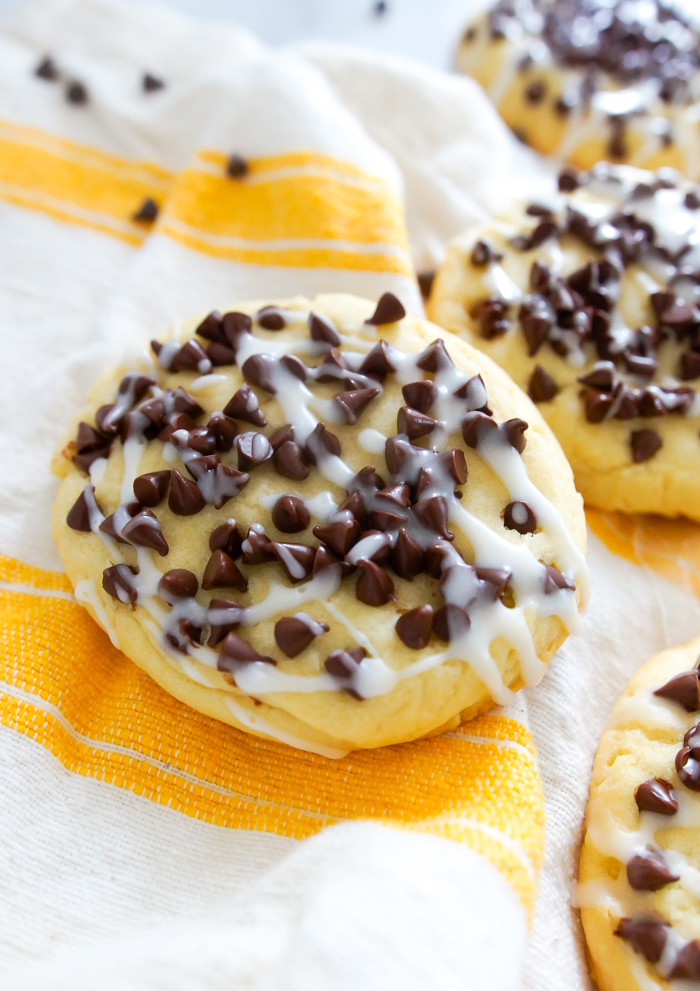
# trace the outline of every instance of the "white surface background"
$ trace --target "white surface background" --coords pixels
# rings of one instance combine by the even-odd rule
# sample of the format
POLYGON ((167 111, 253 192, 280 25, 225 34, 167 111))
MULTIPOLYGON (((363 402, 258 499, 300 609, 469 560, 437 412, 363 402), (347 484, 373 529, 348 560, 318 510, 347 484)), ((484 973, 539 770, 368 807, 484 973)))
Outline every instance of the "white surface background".
MULTIPOLYGON (((263 40, 272 44, 281 44, 314 38, 340 41, 409 56, 437 68, 450 69, 458 39, 474 12, 486 6, 489 0, 386 0, 387 10, 381 17, 374 14, 375 0, 160 0, 166 5, 206 19, 223 19, 236 22, 252 30, 263 40)), ((22 0, 0 0, 0 20, 20 4, 22 0)))

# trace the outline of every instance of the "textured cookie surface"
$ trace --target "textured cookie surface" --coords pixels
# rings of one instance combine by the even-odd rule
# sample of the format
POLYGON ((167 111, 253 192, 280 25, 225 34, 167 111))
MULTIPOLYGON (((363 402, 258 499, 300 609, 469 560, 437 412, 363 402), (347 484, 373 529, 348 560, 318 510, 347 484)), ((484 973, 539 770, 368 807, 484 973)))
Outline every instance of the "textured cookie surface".
POLYGON ((62 478, 54 514, 54 537, 78 596, 128 655, 174 695, 194 707, 247 730, 326 753, 414 739, 510 698, 510 689, 540 679, 545 663, 578 621, 578 607, 586 585, 582 503, 559 445, 529 400, 492 361, 451 335, 446 348, 429 322, 406 317, 399 301, 387 293, 377 305, 346 295, 244 306, 182 326, 176 339, 152 345, 159 358, 151 367, 112 369, 95 385, 80 421, 68 430, 53 468, 62 478))
POLYGON ((552 154, 581 168, 589 168, 602 159, 650 168, 672 165, 694 180, 700 176, 700 134, 696 120, 700 94, 700 33, 677 13, 657 0, 503 0, 467 30, 458 49, 457 66, 481 83, 507 123, 522 140, 545 154, 552 154))
POLYGON ((682 990, 700 987, 700 742, 698 680, 699 640, 663 652, 648 661, 628 684, 604 731, 594 766, 577 895, 596 980, 601 991, 652 991, 656 988, 682 990))
POLYGON ((602 509, 700 517, 700 408, 695 384, 700 376, 700 204, 699 189, 668 168, 652 173, 626 166, 599 165, 590 173, 563 173, 551 202, 530 204, 506 219, 467 233, 452 244, 435 283, 429 309, 431 318, 488 353, 529 393, 560 440, 585 501, 602 509))

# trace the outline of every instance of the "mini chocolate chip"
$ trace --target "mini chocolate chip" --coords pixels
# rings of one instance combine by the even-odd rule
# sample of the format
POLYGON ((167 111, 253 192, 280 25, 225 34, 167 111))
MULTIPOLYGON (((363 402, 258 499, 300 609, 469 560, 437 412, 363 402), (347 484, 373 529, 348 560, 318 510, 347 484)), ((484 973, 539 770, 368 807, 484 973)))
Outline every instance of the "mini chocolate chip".
POLYGON ((433 616, 432 631, 437 637, 445 642, 456 639, 465 633, 470 628, 470 618, 466 611, 457 605, 447 603, 436 610, 433 616))
POLYGON ((482 376, 478 374, 473 376, 456 389, 453 394, 456 397, 465 400, 469 412, 474 411, 481 412, 489 416, 493 412, 488 408, 486 388, 482 376))
MULTIPOLYGON (((234 441, 239 432, 235 422, 222 414, 213 413, 210 418, 206 430, 213 440, 215 449, 220 452, 227 452, 231 450, 234 444, 234 441)), ((191 442, 189 446, 193 446, 191 442)))
POLYGON ((272 435, 268 438, 273 449, 274 452, 287 441, 294 441, 294 427, 290 424, 286 424, 274 431, 272 435))
POLYGON ((411 501, 411 491, 410 486, 406 483, 399 483, 397 482, 378 490, 376 496, 389 500, 402 508, 409 508, 411 501))
POLYGON ((147 508, 136 514, 121 530, 122 538, 135 545, 149 548, 154 550, 161 556, 168 555, 169 547, 162 533, 161 526, 155 515, 147 508))
POLYGON ((662 439, 658 433, 652 430, 646 429, 634 431, 630 434, 630 442, 632 453, 632 458, 634 463, 641 463, 649 459, 656 454, 661 447, 663 443, 662 439))
POLYGON ((385 378, 387 374, 396 370, 390 358, 389 346, 384 340, 380 340, 371 351, 367 354, 359 368, 359 374, 368 375, 381 381, 385 378))
POLYGON ((443 539, 451 542, 454 538, 454 534, 447 529, 448 512, 446 499, 442 496, 433 496, 421 500, 414 505, 413 513, 424 526, 436 533, 443 539))
POLYGON ((358 522, 362 530, 368 529, 368 521, 366 508, 360 492, 356 490, 351 492, 339 508, 339 511, 349 511, 358 522))
POLYGON ((332 566, 336 566, 340 568, 342 578, 350 574, 355 570, 355 567, 348 562, 343 561, 326 546, 322 544, 317 548, 312 571, 312 576, 316 576, 320 572, 326 568, 332 566))
POLYGON ((387 292, 382 295, 378 302, 373 315, 365 321, 367 324, 378 326, 393 323, 402 319, 406 316, 406 311, 400 301, 394 294, 387 292))
POLYGON ((255 354, 248 357, 241 368, 243 374, 252 384, 260 387, 272 395, 276 394, 277 390, 272 381, 272 376, 273 370, 276 364, 276 359, 267 354, 255 354))
POLYGON ((206 354, 199 343, 195 340, 191 339, 181 346, 172 359, 169 366, 171 371, 191 370, 195 370, 201 373, 210 370, 211 366, 206 354))
POLYGON ((337 347, 340 343, 340 337, 336 328, 332 321, 324 315, 311 312, 308 318, 308 325, 311 339, 318 342, 322 342, 328 344, 332 347, 337 347))
MULTIPOLYGON (((119 421, 112 422, 108 419, 110 414, 115 408, 115 404, 111 403, 99 407, 95 415, 96 424, 100 431, 107 435, 116 435, 119 431, 119 421)), ((158 402, 157 400, 151 400, 149 405, 158 402)))
POLYGON ((300 480, 307 478, 309 474, 309 467, 304 458, 304 453, 300 445, 293 441, 286 441, 273 452, 273 464, 276 471, 285 478, 300 480))
POLYGON ((267 420, 258 406, 258 398, 248 384, 244 383, 238 389, 223 409, 224 415, 258 426, 267 426, 267 420))
POLYGON ((700 353, 692 351, 686 351, 681 354, 680 359, 680 378, 685 381, 689 381, 697 379, 700 375, 700 353))
POLYGON ((401 527, 391 555, 391 565, 396 574, 403 579, 411 580, 423 570, 425 556, 420 544, 411 537, 405 527, 401 527))
POLYGON ((90 515, 88 504, 85 497, 85 489, 89 488, 94 499, 95 488, 93 484, 88 484, 83 490, 67 514, 66 521, 67 525, 72 529, 79 532, 91 532, 90 515))
POLYGON ((215 471, 220 464, 220 458, 218 454, 214 453, 209 455, 200 457, 190 458, 185 464, 186 469, 194 480, 197 481, 208 471, 215 471))
POLYGON ((503 517, 505 526, 509 529, 515 530, 521 534, 534 533, 537 527, 537 522, 536 517, 533 511, 526 503, 519 501, 509 503, 505 508, 503 517))
POLYGON ((209 538, 209 547, 211 551, 220 550, 224 551, 234 560, 240 556, 243 537, 238 526, 234 520, 229 520, 212 531, 209 538))
POLYGON ((356 475, 350 487, 365 486, 372 487, 376 489, 384 489, 386 486, 384 479, 376 472, 374 466, 369 465, 363 467, 356 475))
POLYGON ((546 338, 552 326, 552 321, 549 316, 547 307, 533 311, 527 309, 527 304, 523 303, 520 308, 519 313, 520 324, 528 346, 528 356, 532 357, 536 354, 546 338))
POLYGON ((199 586, 196 576, 190 571, 186 569, 171 569, 161 577, 158 587, 158 594, 168 602, 172 604, 172 600, 194 597, 197 593, 199 586))
POLYGON ((488 568, 484 568, 476 567, 474 570, 479 581, 484 583, 480 590, 480 594, 490 601, 496 601, 504 592, 512 576, 512 572, 508 569, 488 568))
POLYGON ((528 387, 528 394, 534 403, 539 403, 551 401, 559 391, 559 389, 554 380, 540 365, 536 365, 529 380, 528 387))
POLYGON ((235 673, 237 666, 243 663, 261 662, 275 665, 276 661, 267 656, 259 654, 251 644, 243 639, 236 632, 232 631, 227 634, 217 660, 217 669, 221 671, 227 671, 235 673))
POLYGON ((673 793, 672 786, 668 781, 660 778, 651 778, 639 785, 634 794, 636 803, 640 811, 647 811, 666 816, 673 816, 678 811, 678 801, 673 793))
POLYGON ((651 378, 657 370, 658 366, 658 360, 654 357, 648 357, 632 353, 629 348, 624 348, 622 352, 622 356, 625 367, 627 371, 642 378, 651 378))
POLYGON ((301 359, 294 355, 289 354, 282 356, 279 360, 279 364, 289 372, 296 378, 303 382, 307 379, 307 367, 301 359))
POLYGON ((222 325, 225 337, 231 349, 236 353, 244 336, 250 333, 252 325, 252 320, 249 315, 236 311, 231 311, 224 314, 222 318, 222 325))
POLYGON ((669 924, 655 920, 622 918, 614 932, 615 935, 626 940, 635 951, 643 956, 651 963, 656 963, 660 960, 668 938, 669 924))
POLYGON ((157 219, 159 212, 159 207, 156 201, 150 197, 146 197, 143 201, 138 209, 132 215, 131 219, 137 222, 148 223, 152 223, 157 219))
POLYGON ((417 278, 418 284, 423 298, 426 302, 430 298, 436 274, 437 273, 433 270, 418 273, 417 278))
POLYGON ((264 533, 259 531, 251 526, 242 545, 243 555, 243 562, 247 565, 256 565, 268 562, 274 560, 275 556, 271 548, 272 542, 264 533))
POLYGON ((437 388, 432 380, 424 379, 406 385, 402 387, 402 394, 405 402, 409 407, 422 413, 427 413, 432 406, 437 396, 437 388))
POLYGON ((526 102, 533 105, 538 105, 543 101, 546 95, 547 85, 544 80, 534 80, 529 83, 524 92, 526 102))
POLYGON ((271 516, 273 524, 283 533, 299 533, 308 527, 310 520, 310 514, 303 500, 293 495, 284 495, 277 500, 273 508, 271 516))
POLYGON ((478 320, 480 335, 489 340, 501 336, 508 331, 510 324, 508 317, 511 306, 497 295, 493 294, 475 303, 471 310, 471 315, 478 320))
POLYGON ((694 712, 700 710, 700 697, 697 670, 680 673, 673 677, 664 685, 655 691, 654 695, 671 700, 678 703, 688 712, 694 712))
POLYGON ((242 178, 248 174, 249 168, 247 161, 239 154, 232 154, 227 161, 225 173, 232 178, 242 178))
POLYGON ((305 544, 291 543, 271 542, 268 547, 268 551, 273 554, 291 581, 299 581, 309 576, 312 572, 316 549, 305 544))
MULTIPOLYGON (((335 677, 342 680, 350 680, 354 678, 358 667, 366 655, 365 649, 360 647, 347 650, 337 650, 332 652, 325 661, 326 670, 335 677)), ((343 689, 357 700, 362 700, 362 696, 352 687, 347 686, 343 689)))
POLYGON ((277 307, 273 305, 263 307, 259 310, 256 316, 256 320, 260 326, 267 330, 278 332, 286 326, 286 320, 281 310, 277 307))
POLYGON ((473 411, 468 413, 462 422, 461 427, 464 440, 469 447, 474 448, 494 431, 497 429, 497 424, 487 415, 478 411, 473 411))
POLYGON ((253 431, 248 431, 235 437, 234 443, 238 456, 238 470, 245 470, 253 469, 272 457, 274 451, 269 441, 263 434, 253 431))
POLYGON ((450 448, 440 453, 438 457, 438 463, 447 470, 451 478, 458 484, 462 484, 466 483, 468 476, 468 471, 464 452, 458 448, 450 448))
POLYGON ((438 579, 441 577, 443 561, 448 552, 448 548, 446 544, 442 542, 436 542, 427 548, 425 554, 425 569, 429 574, 438 579))
POLYGON ((397 416, 397 432, 400 434, 406 434, 411 440, 428 435, 438 426, 438 421, 427 415, 409 407, 405 406, 399 409, 397 416))
POLYGON ((129 542, 122 537, 114 528, 114 514, 111 514, 103 520, 99 525, 99 530, 102 532, 107 534, 121 543, 125 544, 129 542))
POLYGON ((222 598, 211 598, 207 613, 207 618, 211 625, 211 630, 207 645, 213 647, 220 643, 226 636, 230 632, 239 625, 240 618, 242 611, 236 602, 222 598), (212 613, 215 617, 220 622, 213 622, 212 613), (231 621, 227 620, 227 613, 231 621))
POLYGON ((559 191, 567 193, 575 191, 580 186, 579 174, 574 170, 570 168, 565 168, 559 173, 558 180, 558 185, 559 191))
POLYGON ((526 444, 525 432, 528 428, 529 424, 524 420, 517 418, 512 418, 499 425, 498 429, 502 433, 514 449, 520 453, 524 451, 526 444))
POLYGON ((212 455, 216 452, 217 446, 216 436, 206 427, 196 427, 189 432, 186 444, 189 448, 204 456, 212 455))
POLYGON ((183 516, 193 515, 201 511, 205 505, 205 501, 196 483, 185 478, 176 470, 171 470, 170 491, 168 502, 169 509, 176 515, 183 516))
POLYGON ((231 587, 243 592, 248 590, 248 582, 230 556, 224 551, 217 549, 212 554, 206 566, 202 580, 202 588, 206 590, 222 587, 231 587))
POLYGON ((161 503, 167 493, 171 474, 169 469, 140 475, 134 480, 133 487, 135 497, 142 506, 153 507, 161 503))
POLYGON ((443 339, 436 339, 422 352, 415 359, 416 366, 425 371, 432 372, 437 372, 442 371, 455 366, 447 351, 443 339))
POLYGON ((408 648, 414 650, 420 650, 428 645, 433 621, 433 608, 429 605, 422 605, 400 616, 395 625, 396 634, 408 648))
POLYGON ((669 884, 679 880, 679 876, 672 873, 661 853, 646 851, 633 856, 627 864, 627 878, 631 887, 636 890, 655 891, 669 884))
MULTIPOLYGON (((295 657, 308 647, 317 635, 305 621, 296 617, 284 617, 276 622, 274 629, 274 635, 278 648, 288 657, 295 657)), ((328 625, 321 623, 325 633, 329 629, 328 625)))
POLYGON ((503 255, 495 251, 491 244, 484 240, 480 240, 475 243, 470 255, 470 261, 473 266, 478 267, 483 267, 494 261, 498 261, 502 259, 503 255))
POLYGON ((344 557, 361 536, 361 529, 358 522, 353 518, 349 520, 339 520, 329 523, 324 526, 317 526, 313 528, 313 535, 331 548, 335 554, 344 557))
POLYGON ((393 582, 383 569, 373 561, 364 560, 358 563, 362 572, 356 584, 355 591, 357 599, 369 606, 376 607, 382 606, 391 600, 396 600, 393 582))
POLYGON ((74 105, 84 105, 88 103, 89 97, 86 86, 81 81, 73 80, 67 84, 65 91, 65 97, 68 102, 74 105))
POLYGON ((204 411, 197 401, 182 387, 178 387, 175 391, 173 399, 173 408, 176 413, 184 413, 196 420, 204 411))
POLYGON ((594 391, 590 391, 585 395, 584 406, 584 411, 587 422, 598 423, 603 421, 611 408, 613 403, 613 396, 608 393, 603 393, 594 391))
POLYGON ((333 401, 338 405, 348 424, 355 424, 362 413, 372 399, 379 394, 379 389, 375 388, 369 388, 340 392, 333 397, 333 401))
POLYGON ((124 604, 137 602, 138 590, 133 584, 134 571, 124 564, 107 567, 103 572, 102 587, 109 595, 124 604))
POLYGON ((323 422, 319 422, 309 436, 306 444, 304 448, 304 455, 307 461, 314 465, 316 464, 317 455, 329 454, 338 457, 341 453, 341 444, 337 437, 331 433, 323 422))
POLYGON ((524 234, 516 236, 510 240, 511 245, 519 250, 526 251, 532 250, 540 246, 547 240, 553 237, 559 233, 559 226, 552 220, 542 220, 534 229, 524 234))
POLYGON ((213 310, 207 316, 206 315, 194 331, 197 335, 206 339, 227 346, 228 342, 223 330, 222 314, 217 310, 213 310))
POLYGON ((101 434, 88 424, 84 422, 80 422, 77 433, 75 443, 75 447, 79 454, 88 453, 96 449, 100 449, 111 445, 112 439, 101 434))
POLYGON ((688 209, 694 211, 700 209, 700 197, 696 191, 692 190, 687 192, 684 199, 684 206, 688 209))
POLYGON ((37 65, 34 70, 34 75, 46 81, 56 81, 59 77, 59 73, 58 68, 53 58, 47 55, 37 65))
POLYGON ((677 980, 700 981, 700 941, 695 939, 687 942, 678 952, 675 961, 671 970, 667 975, 670 980, 677 980))
POLYGON ((166 83, 160 78, 149 72, 145 72, 142 77, 142 87, 143 91, 148 93, 155 92, 164 88, 166 83))
POLYGON ((317 368, 316 381, 321 382, 337 381, 339 379, 345 379, 346 383, 354 381, 351 376, 349 366, 347 361, 339 349, 335 347, 330 347, 324 355, 322 364, 317 368))
POLYGON ((544 590, 545 594, 553 594, 560 590, 575 590, 575 585, 555 567, 552 565, 544 564, 545 573, 544 580, 544 590))
POLYGON ((236 353, 227 346, 217 342, 212 342, 206 349, 206 353, 213 366, 221 367, 222 366, 232 365, 236 363, 236 353))

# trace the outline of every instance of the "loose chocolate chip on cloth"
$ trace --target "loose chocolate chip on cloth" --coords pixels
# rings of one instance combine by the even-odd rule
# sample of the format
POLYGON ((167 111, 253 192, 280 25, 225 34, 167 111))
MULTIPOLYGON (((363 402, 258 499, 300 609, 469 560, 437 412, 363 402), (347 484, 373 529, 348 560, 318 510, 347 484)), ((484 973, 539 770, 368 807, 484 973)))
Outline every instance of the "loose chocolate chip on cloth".
POLYGON ((561 443, 585 502, 600 509, 700 518, 700 399, 698 395, 700 344, 700 214, 687 204, 696 187, 669 168, 651 173, 628 166, 611 167, 603 163, 550 194, 548 228, 544 241, 533 237, 545 221, 527 203, 488 225, 468 231, 452 243, 435 282, 429 306, 429 317, 489 354, 529 393, 561 443))
POLYGON ((377 304, 345 295, 244 304, 182 324, 176 340, 155 344, 147 378, 118 367, 98 381, 78 421, 67 430, 53 462, 62 479, 54 511, 54 536, 71 581, 95 588, 86 605, 98 622, 113 632, 123 651, 172 694, 208 714, 263 736, 349 750, 417 739, 512 699, 513 689, 538 682, 551 655, 579 622, 579 609, 586 597, 585 537, 581 501, 560 448, 534 405, 491 360, 454 336, 443 343, 438 327, 407 315, 397 298, 385 293, 377 304), (207 352, 224 337, 233 355, 212 374, 207 352))
POLYGON ((700 920, 697 910, 697 859, 700 846, 700 745, 698 679, 699 640, 664 651, 646 662, 628 684, 611 715, 596 756, 586 819, 587 829, 581 857, 579 886, 575 898, 581 912, 595 977, 601 991, 632 991, 643 987, 691 987, 696 985, 675 982, 700 981, 700 920))
POLYGON ((699 177, 700 136, 696 125, 700 74, 700 32, 695 18, 684 16, 682 3, 671 5, 658 0, 642 3, 614 0, 500 0, 468 29, 459 46, 457 66, 480 82, 507 124, 532 147, 586 169, 599 161, 630 162, 646 167, 674 166, 696 181, 699 177))

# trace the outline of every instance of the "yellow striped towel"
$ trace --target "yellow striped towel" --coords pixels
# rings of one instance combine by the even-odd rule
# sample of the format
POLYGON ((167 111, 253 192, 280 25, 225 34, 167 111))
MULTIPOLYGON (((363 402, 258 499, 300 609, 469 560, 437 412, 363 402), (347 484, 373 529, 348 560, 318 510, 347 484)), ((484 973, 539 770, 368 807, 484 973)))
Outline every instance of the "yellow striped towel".
MULTIPOLYGON (((0 725, 4 774, 0 788, 0 840, 12 875, 0 968, 109 931, 210 910, 214 900, 286 855, 293 844, 321 832, 341 837, 348 821, 361 821, 359 840, 381 824, 403 858, 392 877, 391 898, 406 894, 437 843, 442 870, 459 880, 460 896, 436 879, 420 905, 420 931, 400 936, 374 891, 370 868, 360 903, 376 934, 365 977, 392 961, 392 979, 381 986, 424 987, 446 940, 450 958, 433 987, 454 986, 455 973, 470 965, 490 989, 517 987, 525 923, 532 915, 544 840, 544 809, 532 738, 518 709, 495 711, 440 737, 333 760, 251 737, 184 707, 121 655, 76 602, 50 543, 48 451, 99 370, 178 318, 230 300, 338 290, 374 297, 390 289, 420 312, 397 165, 335 96, 321 73, 295 54, 274 54, 241 31, 198 26, 146 6, 122 8, 108 0, 34 0, 21 8, 0 39, 0 319, 5 330, 0 538, 0 725), (236 180, 225 173, 230 154, 244 155, 248 172, 236 180), (149 198, 159 206, 155 224, 133 218, 149 198), (447 910, 460 927, 431 932, 427 919, 441 919, 447 910), (163 78, 163 88, 143 88, 144 71, 163 78), (461 873, 468 864, 473 892, 467 896, 461 873), (172 862, 161 861, 163 848, 172 849, 172 862), (35 74, 48 52, 53 62, 35 74), (51 815, 34 815, 48 801, 51 815)), ((475 119, 492 112, 467 81, 459 81, 475 119)), ((310 882, 296 878, 300 900, 310 882)), ((330 966, 335 988, 346 987, 330 966)))

